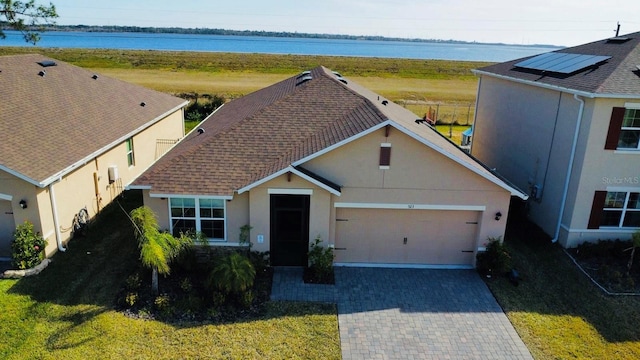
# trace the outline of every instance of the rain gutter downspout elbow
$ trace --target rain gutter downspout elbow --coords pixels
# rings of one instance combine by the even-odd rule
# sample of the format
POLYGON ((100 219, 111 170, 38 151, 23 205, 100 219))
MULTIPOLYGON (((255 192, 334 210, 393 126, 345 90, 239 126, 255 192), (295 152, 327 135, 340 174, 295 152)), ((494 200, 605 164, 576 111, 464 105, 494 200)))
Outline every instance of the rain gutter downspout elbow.
POLYGON ((552 243, 556 243, 558 240, 563 217, 564 215, 565 207, 568 194, 568 189, 576 151, 578 138, 582 120, 585 102, 578 94, 573 94, 574 99, 580 103, 580 108, 579 108, 576 126, 574 133, 571 151, 565 179, 563 192, 557 224, 554 236, 552 239, 552 243))
POLYGON ((53 185, 61 180, 61 178, 49 184, 50 205, 51 204, 53 218, 55 234, 57 245, 58 250, 62 252, 66 251, 62 243, 62 234, 61 236, 59 221, 56 201, 55 198, 54 186, 53 185))

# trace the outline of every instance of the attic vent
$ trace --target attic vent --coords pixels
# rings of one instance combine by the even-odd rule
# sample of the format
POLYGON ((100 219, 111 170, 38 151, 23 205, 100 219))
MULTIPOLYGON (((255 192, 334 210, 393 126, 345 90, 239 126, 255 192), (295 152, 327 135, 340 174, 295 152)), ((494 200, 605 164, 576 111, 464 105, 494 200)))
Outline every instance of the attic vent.
POLYGON ((632 38, 624 37, 613 37, 615 38, 610 38, 606 40, 606 43, 618 43, 616 44, 624 43, 630 40, 632 38))
POLYGON ((304 71, 297 76, 296 78, 299 79, 311 74, 311 71, 307 70, 309 71, 304 71))
POLYGON ((338 80, 343 83, 346 84, 348 84, 347 80, 341 77, 339 77, 338 80))
POLYGON ((142 107, 146 106, 146 103, 145 102, 141 102, 140 105, 142 107))
POLYGON ((382 102, 383 103, 381 104, 386 106, 388 103, 388 101, 387 100, 383 100, 382 102))
POLYGON ((301 85, 301 84, 313 79, 313 77, 309 75, 306 75, 298 79, 300 80, 296 83, 296 86, 301 85))
POLYGON ((100 77, 96 74, 94 74, 92 77, 92 79, 96 80, 100 77))
POLYGON ((37 63, 43 67, 48 67, 54 66, 58 65, 54 62, 56 61, 49 60, 45 60, 37 63))
POLYGON ((339 72, 333 71, 332 72, 333 74, 338 77, 343 77, 339 72))
POLYGON ((39 76, 44 77, 46 75, 46 71, 42 70, 38 73, 39 76))

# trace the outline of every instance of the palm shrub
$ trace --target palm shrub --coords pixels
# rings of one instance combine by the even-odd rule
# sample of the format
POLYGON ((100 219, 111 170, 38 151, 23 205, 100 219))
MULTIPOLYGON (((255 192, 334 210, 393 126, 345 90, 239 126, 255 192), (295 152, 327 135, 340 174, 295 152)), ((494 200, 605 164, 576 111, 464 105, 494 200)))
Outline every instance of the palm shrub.
POLYGON ((135 233, 140 249, 140 256, 142 265, 152 270, 152 288, 154 293, 158 295, 158 274, 167 275, 170 273, 170 262, 179 256, 179 254, 193 246, 193 239, 185 235, 176 238, 169 233, 160 231, 155 215, 151 209, 145 205, 132 211, 130 215, 135 227, 135 233))
POLYGON ((210 274, 209 279, 209 283, 217 290, 223 294, 228 295, 232 295, 241 301, 242 305, 248 306, 253 298, 252 295, 247 295, 254 283, 256 272, 250 260, 246 257, 237 252, 232 252, 218 260, 210 274))
POLYGON ((26 269, 31 268, 39 264, 44 258, 44 252, 46 245, 46 241, 39 233, 35 232, 33 224, 26 220, 23 224, 17 226, 14 235, 14 239, 11 245, 13 265, 20 269, 26 269))
POLYGON ((484 252, 479 252, 476 257, 477 260, 476 267, 479 272, 486 275, 493 274, 502 274, 508 272, 511 267, 511 258, 507 250, 500 237, 496 238, 489 238, 484 252))
POLYGON ((329 282, 333 274, 333 264, 334 256, 333 249, 329 247, 323 247, 321 237, 317 236, 314 242, 310 246, 308 254, 309 268, 316 283, 317 282, 329 282))

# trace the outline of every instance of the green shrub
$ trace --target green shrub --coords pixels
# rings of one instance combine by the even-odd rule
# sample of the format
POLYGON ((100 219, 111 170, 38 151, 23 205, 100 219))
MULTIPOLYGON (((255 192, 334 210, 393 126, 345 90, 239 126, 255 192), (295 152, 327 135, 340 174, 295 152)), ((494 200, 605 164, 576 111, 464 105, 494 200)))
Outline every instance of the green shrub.
POLYGON ((131 290, 138 290, 142 285, 142 280, 140 274, 136 272, 128 277, 127 278, 125 282, 125 285, 126 289, 131 290))
POLYGON ((511 267, 511 258, 505 246, 499 237, 497 238, 489 238, 484 252, 479 252, 476 258, 477 260, 476 267, 479 272, 486 275, 495 274, 502 274, 508 272, 511 267))
POLYGON ((16 227, 16 231, 14 233, 14 239, 11 245, 13 265, 20 269, 29 269, 39 264, 44 258, 44 251, 46 246, 46 242, 40 234, 34 231, 34 226, 30 222, 26 221, 24 223, 16 227))
POLYGON ((129 292, 125 297, 125 302, 128 307, 132 307, 138 302, 139 296, 137 292, 129 292))
POLYGON ((239 295, 239 301, 240 305, 244 308, 249 308, 252 304, 255 298, 253 291, 249 290, 246 291, 239 295))
POLYGON ((231 293, 241 293, 252 287, 254 282, 256 273, 252 264, 248 258, 236 252, 233 252, 226 256, 221 258, 214 267, 209 278, 210 283, 217 289, 228 294, 231 293))
POLYGON ((161 314, 166 315, 170 313, 172 307, 171 300, 170 296, 166 294, 162 294, 158 296, 157 296, 154 301, 154 305, 155 307, 161 314))
POLYGON ((309 268, 317 282, 323 282, 330 278, 333 274, 333 264, 334 256, 333 249, 329 247, 324 247, 321 245, 322 241, 319 235, 311 245, 308 254, 309 268))

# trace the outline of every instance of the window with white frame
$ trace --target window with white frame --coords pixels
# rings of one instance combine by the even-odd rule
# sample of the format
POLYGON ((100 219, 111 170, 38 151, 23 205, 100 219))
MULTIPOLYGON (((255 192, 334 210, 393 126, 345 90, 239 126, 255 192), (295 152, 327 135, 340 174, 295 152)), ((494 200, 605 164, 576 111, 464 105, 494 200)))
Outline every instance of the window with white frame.
POLYGON ((225 200, 221 199, 201 198, 170 198, 170 212, 171 230, 174 236, 191 231, 201 232, 208 238, 212 240, 225 241, 225 200))
POLYGON ((640 109, 626 109, 624 115, 620 133, 618 143, 618 149, 640 149, 640 109))
POLYGON ((606 227, 629 227, 633 228, 640 227, 640 192, 607 192, 605 198, 603 212, 600 225, 606 227))
POLYGON ((133 143, 133 138, 129 138, 125 141, 126 145, 126 152, 128 164, 128 166, 133 166, 135 165, 135 161, 133 143))

